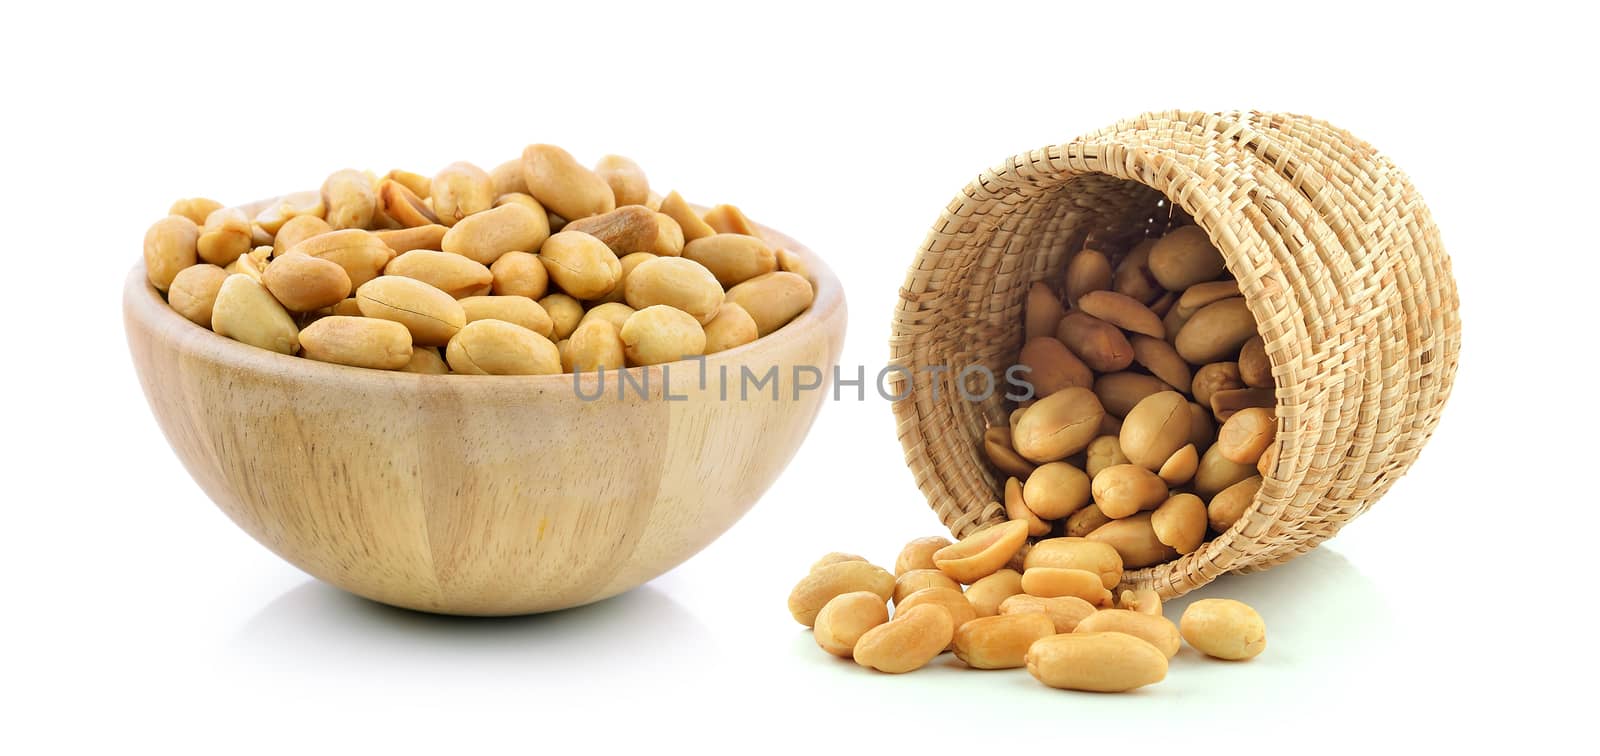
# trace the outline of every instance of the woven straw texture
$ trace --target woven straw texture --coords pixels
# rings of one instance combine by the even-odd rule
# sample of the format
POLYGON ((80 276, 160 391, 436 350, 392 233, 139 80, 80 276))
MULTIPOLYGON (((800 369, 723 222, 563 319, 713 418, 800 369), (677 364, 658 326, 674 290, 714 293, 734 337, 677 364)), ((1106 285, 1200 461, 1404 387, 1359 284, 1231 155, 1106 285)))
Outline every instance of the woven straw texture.
POLYGON ((1024 295, 1033 281, 1057 281, 1090 232, 1105 236, 1159 234, 1178 207, 1207 232, 1237 280, 1263 335, 1277 385, 1278 456, 1253 505, 1233 528, 1178 561, 1126 573, 1125 583, 1179 596, 1226 573, 1266 569, 1309 551, 1369 507, 1409 467, 1436 425, 1456 372, 1460 334, 1457 295, 1450 264, 1428 210, 1405 176, 1365 142, 1320 120, 1287 114, 1162 112, 1139 116, 1064 144, 1020 154, 979 176, 950 203, 929 234, 910 269, 893 319, 891 349, 897 429, 910 469, 932 508, 957 538, 1004 518, 1000 485, 980 449, 985 427, 1008 422, 1002 390, 981 401, 969 401, 956 390, 963 379, 974 396, 985 388, 981 373, 959 374, 967 366, 982 366, 1001 376, 1021 348, 1024 295))

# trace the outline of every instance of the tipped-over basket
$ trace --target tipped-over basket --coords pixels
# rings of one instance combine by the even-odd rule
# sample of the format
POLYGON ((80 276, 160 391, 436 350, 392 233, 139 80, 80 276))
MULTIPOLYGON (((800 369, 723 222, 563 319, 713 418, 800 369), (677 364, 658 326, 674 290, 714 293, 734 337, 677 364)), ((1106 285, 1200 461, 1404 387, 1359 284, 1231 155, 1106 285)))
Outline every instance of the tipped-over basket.
POLYGON ((930 505, 957 538, 1005 519, 999 479, 983 457, 981 440, 987 425, 1005 425, 1008 411, 1001 391, 970 402, 949 378, 974 365, 998 375, 1015 363, 1022 340, 1024 299, 1032 282, 1057 281, 1088 235, 1158 235, 1175 207, 1190 215, 1222 253, 1258 324, 1276 383, 1278 453, 1253 504, 1233 527, 1178 560, 1124 574, 1125 584, 1179 596, 1227 573, 1266 569, 1307 552, 1368 508, 1408 468, 1436 425, 1456 372, 1460 332, 1457 295, 1450 264, 1428 210, 1404 174, 1362 140, 1317 119, 1277 113, 1209 113, 1171 112, 1145 114, 1063 144, 1016 155, 976 178, 950 203, 929 234, 909 272, 892 324, 891 363, 901 381, 894 409, 906 459, 930 505))

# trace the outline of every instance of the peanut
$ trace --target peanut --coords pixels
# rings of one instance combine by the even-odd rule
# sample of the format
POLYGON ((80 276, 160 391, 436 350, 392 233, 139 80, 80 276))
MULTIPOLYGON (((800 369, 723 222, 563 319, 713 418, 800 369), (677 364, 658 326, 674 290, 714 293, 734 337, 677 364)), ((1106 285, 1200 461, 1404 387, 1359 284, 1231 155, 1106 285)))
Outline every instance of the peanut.
POLYGON ((1159 284, 1169 290, 1178 291, 1216 278, 1225 272, 1225 265, 1221 254, 1211 243, 1203 229, 1196 226, 1183 226, 1169 232, 1154 243, 1149 254, 1149 270, 1159 284))
POLYGON ((628 305, 620 302, 610 302, 597 305, 588 310, 579 321, 578 326, 581 327, 586 323, 593 320, 604 320, 609 322, 619 331, 629 318, 636 310, 628 305))
POLYGON ((732 205, 720 204, 713 207, 704 214, 703 219, 707 224, 719 233, 732 234, 737 234, 760 237, 756 225, 748 219, 740 209, 732 205))
POLYGON ((866 632, 889 621, 889 616, 884 600, 875 593, 868 591, 854 591, 836 596, 828 601, 818 613, 814 621, 813 632, 815 640, 824 651, 837 656, 848 658, 852 656, 855 645, 866 632))
POLYGON ((714 275, 699 263, 685 257, 658 257, 640 262, 629 274, 624 283, 624 296, 629 306, 640 310, 655 305, 668 305, 689 314, 702 324, 709 323, 724 302, 725 294, 714 275))
POLYGON ((434 375, 439 374, 446 374, 450 372, 449 366, 435 347, 413 347, 410 360, 399 370, 410 373, 434 375))
POLYGON ((1123 564, 1120 555, 1109 545, 1071 536, 1037 541, 1024 559, 1024 571, 1039 568, 1054 568, 1083 570, 1096 574, 1104 588, 1109 589, 1119 584, 1122 578, 1123 564))
POLYGON ((305 239, 286 250, 284 254, 296 252, 332 261, 344 269, 353 287, 357 288, 377 277, 394 256, 392 251, 372 233, 363 229, 349 228, 316 235, 305 239))
POLYGON ((896 577, 892 598, 896 605, 912 593, 927 588, 944 588, 960 592, 960 585, 936 569, 914 569, 906 572, 896 577))
POLYGON ((927 664, 949 645, 954 635, 954 624, 950 612, 941 606, 926 603, 896 616, 890 621, 872 628, 859 637, 853 651, 854 660, 860 665, 883 672, 896 674, 913 671, 927 664))
POLYGON ((1045 397, 1070 387, 1088 388, 1093 385, 1093 373, 1066 345, 1052 336, 1033 337, 1025 343, 1018 357, 1018 364, 1028 367, 1027 380, 1033 385, 1036 397, 1045 397))
POLYGON ((1024 592, 1030 595, 1047 598, 1066 596, 1075 596, 1098 606, 1109 606, 1113 600, 1109 590, 1103 586, 1099 575, 1088 570, 1052 567, 1034 567, 1023 572, 1022 585, 1024 592))
POLYGON ((1084 537, 1105 524, 1111 522, 1111 518, 1107 517, 1096 505, 1090 504, 1067 518, 1064 530, 1066 537, 1084 537))
POLYGON ((933 554, 944 547, 951 545, 951 540, 941 536, 932 536, 913 539, 904 546, 896 560, 894 574, 900 575, 912 570, 929 569, 937 569, 933 560, 933 554))
POLYGON ((705 222, 676 191, 672 191, 662 201, 658 211, 668 216, 678 223, 686 243, 715 234, 716 230, 705 222))
POLYGON ((1238 366, 1241 379, 1246 386, 1253 388, 1273 388, 1275 384, 1270 361, 1265 350, 1264 341, 1260 335, 1255 335, 1241 347, 1238 362, 1238 366))
POLYGON ((641 252, 664 256, 677 256, 684 253, 685 247, 681 229, 671 218, 637 204, 621 206, 607 213, 571 221, 563 228, 563 232, 581 232, 593 235, 619 256, 641 252))
POLYGON ((569 221, 610 212, 617 206, 611 186, 597 174, 582 166, 567 151, 552 145, 536 144, 526 147, 522 157, 525 183, 531 195, 552 212, 569 221))
POLYGON ((537 300, 545 296, 548 289, 548 274, 542 262, 537 255, 521 251, 512 251, 502 255, 489 266, 491 277, 491 290, 494 295, 521 296, 537 300))
POLYGON ((1157 470, 1177 451, 1187 444, 1191 427, 1188 402, 1183 395, 1175 391, 1164 391, 1142 398, 1125 417, 1119 436, 1119 447, 1132 463, 1150 470, 1157 470))
POLYGON ((210 264, 196 264, 183 269, 174 278, 168 290, 168 300, 171 307, 191 321, 206 328, 210 328, 215 300, 228 274, 220 267, 210 264))
POLYGON ((1186 444, 1168 458, 1156 472, 1169 486, 1175 487, 1185 484, 1193 478, 1198 468, 1199 454, 1195 444, 1191 442, 1186 444))
POLYGON ((1088 389, 1073 387, 1059 391, 1040 400, 1026 410, 1020 419, 1012 440, 1017 452, 1030 462, 1041 463, 1059 460, 1082 451, 1097 434, 1104 411, 1098 398, 1088 389))
POLYGON ((1158 682, 1165 678, 1169 662, 1161 650, 1142 639, 1121 632, 1077 633, 1050 635, 1037 641, 1028 650, 1024 659, 1026 667, 1032 676, 1049 687, 1097 692, 1122 692, 1158 682))
POLYGON ((1203 365, 1195 372, 1191 387, 1191 393, 1195 401, 1209 409, 1211 399, 1214 393, 1221 391, 1244 388, 1236 362, 1214 362, 1203 365))
POLYGON ((1039 466, 1033 474, 1027 477, 1021 493, 1027 508, 1039 517, 1049 521, 1067 517, 1087 504, 1091 497, 1091 479, 1081 470, 1064 462, 1052 462, 1039 466))
POLYGON ((965 598, 978 617, 992 616, 998 613, 1000 605, 1009 597, 1023 593, 1021 582, 1021 574, 1015 570, 1007 568, 998 570, 975 581, 966 589, 965 598))
POLYGON ((1027 522, 1007 522, 990 526, 976 531, 956 543, 938 550, 933 556, 937 568, 958 582, 968 585, 999 570, 1012 559, 1027 539, 1027 522))
POLYGON ((292 317, 258 280, 244 274, 235 274, 227 276, 219 289, 212 310, 212 329, 218 334, 254 346, 292 356, 299 347, 298 330, 292 317))
POLYGON ((433 178, 431 184, 432 209, 441 225, 452 227, 461 220, 473 214, 489 210, 497 196, 492 178, 479 167, 467 162, 456 162, 442 168, 433 178))
POLYGON ((553 325, 553 337, 557 339, 566 339, 575 331, 585 313, 580 302, 565 294, 553 293, 537 300, 539 305, 550 315, 553 325))
POLYGON ((1255 466, 1236 463, 1223 456, 1218 448, 1214 446, 1202 455, 1191 483, 1196 493, 1204 498, 1211 498, 1230 486, 1257 474, 1255 466))
POLYGON ((812 286, 805 278, 796 274, 782 271, 775 271, 748 279, 734 286, 726 292, 726 300, 738 304, 745 309, 756 323, 761 336, 767 336, 792 320, 809 307, 814 297, 812 286))
POLYGON ((400 369, 409 364, 412 357, 412 340, 409 331, 399 323, 368 317, 329 316, 318 319, 300 332, 299 339, 305 357, 314 360, 352 366, 388 370, 400 369))
POLYGON ((1103 435, 1094 438, 1086 449, 1086 463, 1084 469, 1091 479, 1102 470, 1113 465, 1130 463, 1129 459, 1122 453, 1117 435, 1103 435))
POLYGON ((1207 525, 1207 508, 1205 502, 1195 495, 1188 493, 1177 493, 1166 500, 1152 513, 1151 524, 1158 541, 1173 548, 1178 554, 1187 554, 1196 550, 1205 538, 1207 525))
POLYGON ((1167 499, 1168 491, 1166 483, 1151 471, 1133 463, 1107 467, 1092 479, 1091 489, 1094 500, 1102 513, 1114 519, 1121 519, 1142 511, 1154 509, 1167 499))
POLYGON ((389 261, 383 270, 384 275, 404 277, 420 281, 444 292, 451 297, 459 299, 475 295, 491 285, 494 279, 492 271, 481 264, 463 256, 435 250, 418 249, 406 252, 389 261))
POLYGON ((1105 373, 1123 370, 1133 363, 1132 346, 1122 332, 1115 326, 1078 310, 1073 310, 1063 316, 1054 335, 1094 371, 1105 373))
POLYGON ((1161 319, 1143 303, 1120 293, 1109 291, 1093 291, 1082 294, 1076 305, 1082 312, 1127 331, 1159 339, 1165 334, 1161 319))
POLYGON ((1025 479, 1035 471, 1034 465, 1019 455, 1012 447, 1012 432, 1005 426, 991 426, 985 431, 984 446, 986 454, 991 463, 1003 473, 1025 479))
MULTIPOLYGON (((908 612, 920 605, 929 604, 941 606, 951 614, 953 627, 958 629, 979 616, 972 603, 958 590, 940 587, 932 587, 913 592, 905 597, 903 601, 896 601, 894 609, 897 616, 908 612)), ((950 648, 954 646, 952 641, 950 648)))
POLYGON ((705 353, 709 355, 754 342, 759 336, 759 330, 754 320, 744 308, 738 304, 725 302, 718 309, 715 315, 704 327, 706 338, 705 353))
POLYGON ((1190 363, 1203 364, 1236 358, 1245 342, 1257 334, 1256 324, 1243 298, 1235 297, 1214 302, 1197 311, 1183 326, 1176 336, 1174 345, 1179 354, 1190 363))
POLYGON ((1024 594, 1018 594, 1006 598, 998 608, 1001 616, 1028 613, 1041 614, 1049 618, 1053 624, 1055 633, 1070 633, 1085 618, 1095 613, 1097 608, 1086 600, 1073 596, 1063 596, 1046 598, 1024 594))
POLYGON ((1224 422, 1218 432, 1216 447, 1221 455, 1238 464, 1255 465, 1267 448, 1275 440, 1276 420, 1270 408, 1250 407, 1238 411, 1224 422))
POLYGON ((1006 515, 1009 520, 1025 522, 1028 526, 1028 536, 1033 537, 1041 536, 1049 533, 1051 527, 1027 507, 1023 499, 1021 483, 1015 477, 1007 479, 1004 485, 1003 500, 1006 515))
POLYGON ((981 617, 966 623, 955 631, 953 639, 956 657, 974 669, 1002 669, 1022 667, 1029 648, 1038 640, 1055 634, 1055 623, 1043 613, 1024 612, 1020 613, 981 617))
MULTIPOLYGON (((381 276, 358 287, 356 291, 356 299, 363 315, 397 322, 405 326, 412 335, 414 343, 427 346, 446 345, 467 322, 465 312, 461 304, 445 292, 418 280, 401 276, 381 276)), ((459 372, 466 372, 455 366, 452 359, 452 366, 459 372)))
POLYGON ((438 217, 426 203, 403 184, 397 181, 386 179, 379 182, 377 190, 378 206, 383 214, 400 225, 408 228, 435 225, 440 225, 438 217))
POLYGON ((1024 313, 1024 342, 1031 342, 1039 338, 1053 336, 1064 313, 1063 305, 1048 286, 1041 282, 1034 282, 1028 290, 1024 313))
POLYGON ((1191 386, 1193 379, 1192 371, 1189 365, 1167 341, 1135 333, 1130 339, 1134 357, 1134 362, 1148 369, 1156 378, 1173 387, 1186 388, 1191 386))
POLYGON ((726 288, 777 270, 777 261, 775 253, 765 242, 756 237, 729 233, 719 233, 686 243, 682 249, 683 257, 701 264, 711 271, 719 283, 726 288))
POLYGON ((1238 521, 1253 502, 1262 484, 1262 478, 1258 475, 1252 475, 1224 489, 1213 496, 1207 508, 1208 523, 1214 532, 1221 533, 1226 532, 1238 521))
POLYGON ((1178 628, 1164 617, 1136 612, 1124 609, 1102 609, 1078 623, 1074 633, 1112 632, 1122 633, 1145 640, 1162 652, 1169 661, 1176 654, 1182 645, 1178 628))
POLYGON ((1133 611, 1144 614, 1163 617, 1162 602, 1159 595, 1155 590, 1147 588, 1124 590, 1119 594, 1117 608, 1133 611))
POLYGON ((275 235, 272 244, 274 257, 280 256, 300 242, 311 237, 334 230, 322 217, 311 215, 300 215, 290 219, 281 226, 275 235))
POLYGON ((789 610, 796 621, 808 627, 813 626, 818 614, 828 601, 841 594, 859 591, 867 591, 879 597, 885 603, 892 597, 895 581, 893 575, 869 562, 852 560, 823 565, 814 569, 795 586, 788 599, 789 610))
POLYGON ((1179 627, 1183 639, 1198 651, 1212 657, 1227 660, 1247 660, 1259 655, 1265 648, 1266 641, 1264 621, 1254 609, 1241 602, 1229 599, 1203 599, 1191 603, 1181 616, 1179 627))
POLYGON ((252 228, 249 219, 238 208, 221 208, 211 213, 199 230, 196 246, 197 255, 203 261, 224 267, 252 249, 252 228))
MULTIPOLYGON (((441 248, 444 235, 448 232, 448 228, 438 223, 410 228, 383 230, 372 232, 380 241, 398 255, 414 250, 437 250, 441 248)), ((280 230, 279 238, 284 235, 280 230)))
POLYGON ((649 192, 648 180, 643 170, 634 160, 618 155, 605 155, 596 163, 595 172, 611 189, 617 206, 644 205, 648 202, 649 192))
POLYGON ((865 558, 855 554, 843 552, 830 552, 817 560, 811 565, 810 570, 812 572, 832 564, 851 561, 866 562, 865 558))
POLYGON ((1093 390, 1109 415, 1125 418, 1144 399, 1153 395, 1172 390, 1171 386, 1152 376, 1130 372, 1116 372, 1098 376, 1094 381, 1093 390))
POLYGON ((629 317, 620 332, 627 358, 631 365, 651 365, 675 361, 704 354, 706 339, 704 330, 694 316, 666 305, 653 305, 639 310, 629 317))
POLYGON ((524 327, 546 338, 552 336, 553 324, 551 318, 535 301, 523 296, 489 296, 466 296, 458 300, 467 322, 490 319, 500 320, 524 327))
POLYGON ((600 240, 583 232, 563 231, 550 236, 543 244, 540 255, 551 280, 572 296, 579 299, 593 299, 611 292, 621 279, 621 265, 615 254, 600 240))
POLYGON ((545 375, 561 373, 560 356, 553 343, 539 334, 511 323, 491 319, 475 321, 464 325, 450 338, 446 348, 446 360, 452 370, 458 373, 481 375, 545 375))
POLYGON ((211 199, 197 197, 180 199, 174 202, 168 210, 168 214, 186 217, 197 226, 204 223, 210 213, 223 207, 221 203, 211 199))
POLYGON ((279 302, 289 311, 299 313, 309 312, 336 304, 349 296, 352 288, 349 276, 341 266, 327 259, 311 257, 303 254, 291 254, 277 258, 262 272, 261 281, 279 302))
POLYGON ((1097 251, 1086 249, 1074 255, 1068 265, 1065 275, 1065 285, 1066 299, 1069 304, 1076 305, 1082 295, 1091 291, 1110 290, 1113 279, 1113 270, 1105 255, 1097 251))
POLYGON ((1142 568, 1173 559, 1178 555, 1175 550, 1158 540, 1151 523, 1151 513, 1147 512, 1112 521, 1100 526, 1086 536, 1089 540, 1107 544, 1115 548, 1121 557, 1125 568, 1142 568))

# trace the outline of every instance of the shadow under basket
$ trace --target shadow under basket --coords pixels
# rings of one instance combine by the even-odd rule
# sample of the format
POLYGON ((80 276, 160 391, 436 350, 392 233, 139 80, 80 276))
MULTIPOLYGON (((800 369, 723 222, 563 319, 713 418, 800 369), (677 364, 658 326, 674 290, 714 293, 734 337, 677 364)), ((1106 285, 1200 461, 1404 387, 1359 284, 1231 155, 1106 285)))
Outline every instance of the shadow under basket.
POLYGON ((911 265, 892 323, 891 360, 898 434, 909 466, 933 510, 958 538, 1005 519, 999 478, 981 451, 985 427, 1008 423, 1004 388, 985 393, 983 371, 968 371, 968 400, 951 377, 981 365, 997 377, 1015 363, 1022 343, 1024 300, 1032 282, 1061 280, 1069 260, 1089 237, 1134 239, 1161 234, 1176 210, 1193 218, 1220 250, 1257 322, 1276 379, 1277 455, 1254 502, 1234 526, 1178 560, 1125 573, 1124 586, 1153 588, 1166 598, 1187 593, 1225 573, 1263 570, 1311 550, 1369 507, 1407 470, 1436 425, 1456 373, 1460 336, 1457 295, 1450 264, 1428 210, 1404 174, 1363 141, 1320 120, 1282 113, 1148 113, 1060 145, 1019 154, 976 178, 947 206, 911 265))

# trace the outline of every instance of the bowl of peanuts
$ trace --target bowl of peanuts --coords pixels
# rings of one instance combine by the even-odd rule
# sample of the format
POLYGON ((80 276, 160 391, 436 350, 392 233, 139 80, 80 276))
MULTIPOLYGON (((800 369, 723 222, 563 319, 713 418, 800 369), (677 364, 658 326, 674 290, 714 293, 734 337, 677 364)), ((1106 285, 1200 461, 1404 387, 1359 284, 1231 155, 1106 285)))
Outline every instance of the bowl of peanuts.
POLYGON ((634 161, 610 155, 589 168, 556 146, 534 145, 489 172, 463 161, 429 176, 398 170, 382 175, 341 169, 318 188, 233 207, 202 198, 180 200, 146 232, 143 261, 128 275, 123 318, 131 353, 148 402, 168 441, 200 488, 241 528, 279 556, 319 579, 375 601, 421 611, 467 615, 515 615, 574 607, 623 593, 681 563, 731 527, 776 479, 807 433, 827 394, 797 387, 801 371, 830 374, 842 346, 847 313, 841 286, 823 261, 799 242, 751 221, 736 206, 694 207, 675 192, 658 196, 634 161))

